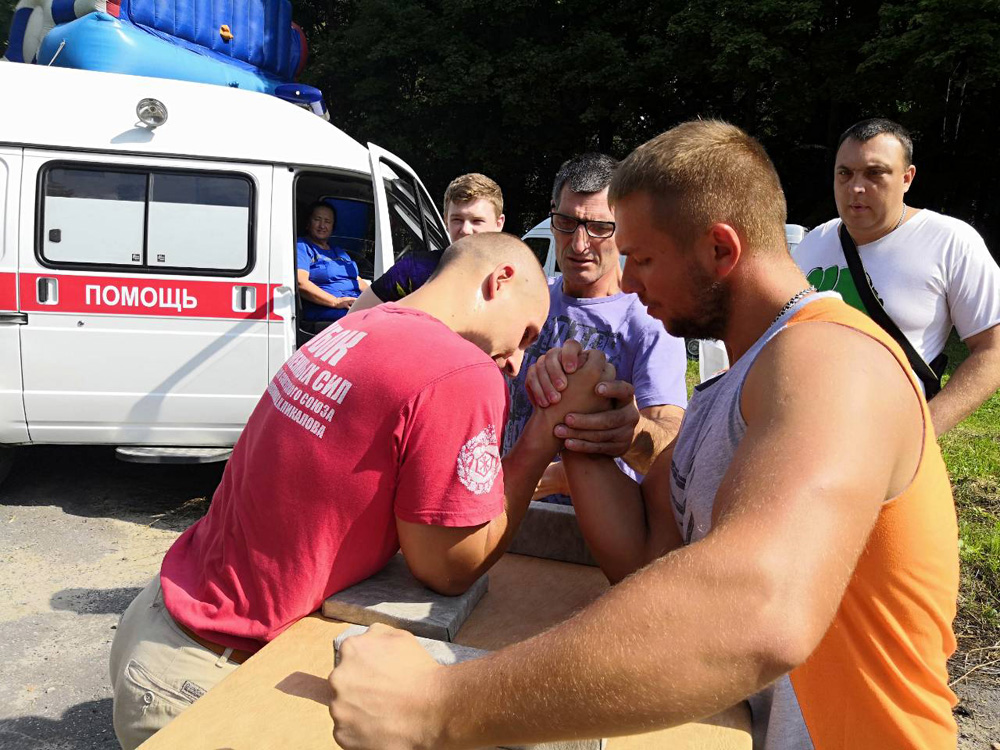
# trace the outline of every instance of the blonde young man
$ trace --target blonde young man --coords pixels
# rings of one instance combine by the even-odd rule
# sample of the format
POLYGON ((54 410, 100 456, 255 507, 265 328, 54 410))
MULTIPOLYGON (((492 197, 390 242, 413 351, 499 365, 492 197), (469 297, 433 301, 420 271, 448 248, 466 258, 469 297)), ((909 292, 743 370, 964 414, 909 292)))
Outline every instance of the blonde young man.
MULTIPOLYGON (((620 472, 609 457, 562 452, 579 519, 591 550, 616 586, 568 621, 532 639, 453 667, 437 666, 410 635, 381 626, 343 644, 341 662, 331 675, 333 735, 344 750, 447 750, 638 733, 699 719, 750 698, 755 745, 770 750, 860 750, 955 747, 957 739, 946 661, 956 646, 952 628, 958 585, 957 526, 950 488, 926 402, 902 351, 876 324, 831 293, 816 293, 789 255, 784 236, 785 200, 776 171, 760 144, 734 126, 709 120, 681 124, 635 150, 616 171, 609 194, 626 263, 622 287, 636 292, 671 334, 724 340, 734 366, 696 390, 675 443, 660 455, 641 487, 620 472)), ((544 356, 572 369, 580 345, 573 342, 544 356)))
MULTIPOLYGON (((446 189, 443 208, 450 239, 452 243, 463 237, 483 232, 501 232, 504 226, 503 197, 499 185, 487 176, 477 173, 470 173, 455 178, 446 189)), ((355 312, 375 306, 383 302, 397 301, 410 294, 424 284, 434 272, 441 258, 441 252, 424 251, 409 253, 398 261, 361 294, 350 310, 355 312)))
POLYGON ((499 184, 481 173, 470 173, 454 179, 446 190, 443 203, 444 217, 452 243, 463 236, 483 232, 498 232, 503 230, 505 219, 503 211, 503 197, 499 184))

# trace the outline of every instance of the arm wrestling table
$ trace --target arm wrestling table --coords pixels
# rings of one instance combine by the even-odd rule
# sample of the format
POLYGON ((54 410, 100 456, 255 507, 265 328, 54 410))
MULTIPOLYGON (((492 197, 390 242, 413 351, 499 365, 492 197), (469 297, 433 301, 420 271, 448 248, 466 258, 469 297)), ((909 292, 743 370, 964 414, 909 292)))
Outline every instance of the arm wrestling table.
MULTIPOLYGON (((349 625, 316 615, 300 620, 245 663, 181 715, 142 745, 142 750, 243 750, 299 748, 303 750, 336 748, 328 708, 330 690, 327 678, 334 665, 333 640, 349 625)), ((523 640, 561 621, 599 596, 609 586, 599 568, 507 553, 489 573, 489 590, 454 638, 457 644, 492 650, 523 640)), ((709 719, 651 733, 608 739, 608 750, 747 750, 751 748, 749 709, 744 702, 709 719)))

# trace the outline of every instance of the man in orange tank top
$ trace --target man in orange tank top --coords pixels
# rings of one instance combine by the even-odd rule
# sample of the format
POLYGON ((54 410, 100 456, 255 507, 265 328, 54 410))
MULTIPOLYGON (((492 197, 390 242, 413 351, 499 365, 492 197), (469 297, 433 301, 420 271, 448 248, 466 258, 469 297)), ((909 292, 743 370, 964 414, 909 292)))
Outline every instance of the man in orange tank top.
MULTIPOLYGON (((737 128, 714 120, 684 123, 636 149, 618 169, 610 189, 625 267, 621 286, 639 296, 673 336, 723 339, 733 365, 727 373, 697 388, 675 443, 661 455, 640 487, 619 472, 608 458, 579 452, 588 441, 569 424, 556 426, 582 531, 613 586, 606 595, 565 623, 533 639, 456 667, 439 667, 406 635, 382 627, 353 641, 331 677, 333 732, 341 747, 392 750, 465 748, 630 733, 687 722, 749 699, 756 747, 767 750, 921 748, 955 747, 956 733, 945 662, 956 646, 951 627, 958 587, 957 527, 949 483, 923 393, 900 348, 872 322, 830 292, 817 294, 789 256, 784 239, 785 201, 777 175, 761 145, 737 128)), ((534 387, 549 388, 577 365, 578 345, 548 353, 532 370, 534 387)))

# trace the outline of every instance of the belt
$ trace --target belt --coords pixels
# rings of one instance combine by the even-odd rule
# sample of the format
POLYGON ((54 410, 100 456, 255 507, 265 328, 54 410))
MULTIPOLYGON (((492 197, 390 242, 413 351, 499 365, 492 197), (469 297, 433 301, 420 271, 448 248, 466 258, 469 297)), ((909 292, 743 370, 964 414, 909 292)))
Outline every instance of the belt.
MULTIPOLYGON (((226 647, 203 638, 181 623, 175 620, 180 630, 187 636, 200 645, 212 652, 220 656, 224 654, 228 647, 226 647)), ((238 664, 242 664, 253 655, 254 652, 240 649, 232 649, 228 657, 228 661, 238 664)))

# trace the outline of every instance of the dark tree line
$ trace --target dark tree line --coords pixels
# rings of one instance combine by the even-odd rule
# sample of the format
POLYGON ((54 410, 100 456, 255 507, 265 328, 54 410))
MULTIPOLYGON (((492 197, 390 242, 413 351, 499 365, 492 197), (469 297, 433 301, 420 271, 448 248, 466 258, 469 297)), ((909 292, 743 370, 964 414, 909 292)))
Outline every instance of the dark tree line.
POLYGON ((16 4, 16 0, 0 0, 0 49, 5 51, 9 35, 12 15, 16 4))
POLYGON ((546 214, 552 176, 563 158, 590 148, 621 156, 646 139, 683 120, 699 116, 729 119, 761 139, 776 163, 787 191, 790 221, 812 226, 836 215, 831 192, 833 149, 840 131, 864 116, 884 115, 900 121, 915 133, 917 176, 909 201, 969 220, 985 235, 995 254, 1000 248, 1000 158, 994 114, 1000 102, 1000 2, 996 0, 903 0, 879 3, 848 0, 652 0, 295 0, 296 15, 309 36, 312 56, 305 77, 326 92, 334 122, 357 138, 377 142, 412 163, 437 196, 454 175, 476 169, 497 178, 504 190, 511 229, 527 228, 546 214))
MULTIPOLYGON (((831 191, 833 150, 838 133, 863 116, 884 115, 898 120, 914 131, 918 172, 909 202, 963 218, 979 228, 996 254, 1000 248, 1000 151, 993 116, 1000 107, 1000 0, 899 0, 879 3, 856 0, 646 0, 293 0, 294 15, 310 39, 310 61, 303 79, 324 89, 334 123, 360 140, 377 142, 411 163, 437 197, 455 174, 479 170, 499 180, 506 196, 509 228, 516 231, 532 225, 546 214, 552 177, 562 160, 583 150, 600 150, 621 157, 644 140, 681 121, 698 116, 723 118, 743 127, 763 141, 777 165, 787 192, 790 221, 812 226, 835 215, 831 191)), ((0 0, 0 33, 5 39, 12 0, 0 0)))

